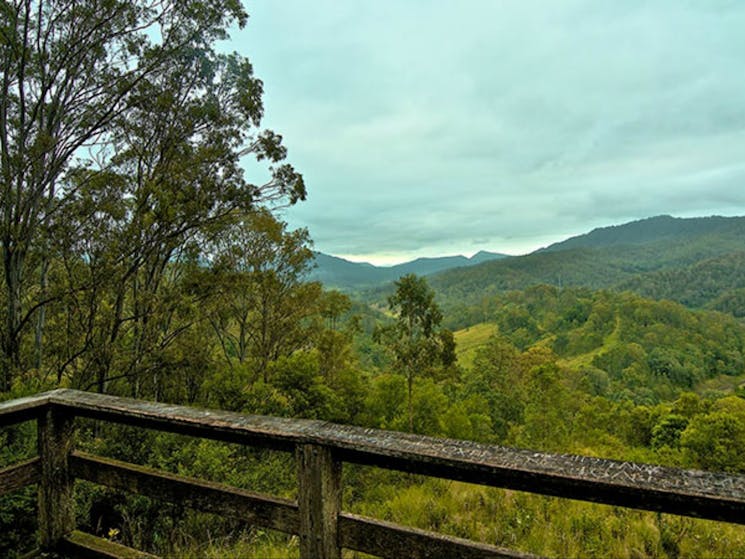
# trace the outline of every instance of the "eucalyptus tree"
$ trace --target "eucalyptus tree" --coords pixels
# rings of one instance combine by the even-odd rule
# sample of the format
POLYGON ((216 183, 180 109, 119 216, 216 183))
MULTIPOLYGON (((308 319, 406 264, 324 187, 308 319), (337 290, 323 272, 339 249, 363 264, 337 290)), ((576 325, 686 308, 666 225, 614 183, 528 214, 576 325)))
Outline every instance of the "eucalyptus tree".
POLYGON ((33 257, 45 260, 46 229, 69 193, 59 183, 72 162, 83 158, 84 151, 110 142, 113 123, 131 111, 131 93, 145 78, 173 64, 174 54, 189 48, 203 48, 224 37, 231 23, 243 25, 248 17, 238 0, 199 1, 195 0, 94 0, 79 3, 62 0, 3 0, 0 4, 0 218, 0 233, 6 314, 2 330, 2 374, 0 389, 9 388, 12 372, 22 365, 20 352, 22 337, 36 310, 46 305, 43 282, 40 296, 29 296, 30 273, 38 266, 33 257))
POLYGON ((355 336, 361 332, 361 319, 359 315, 349 315, 352 305, 352 300, 346 295, 334 289, 324 292, 319 304, 320 316, 323 320, 325 326, 318 329, 315 343, 319 353, 319 359, 320 371, 329 383, 333 383, 339 380, 339 374, 349 370, 355 361, 352 345, 355 336), (346 315, 346 320, 341 319, 346 315))
POLYGON ((43 332, 45 308, 58 300, 61 315, 68 311, 66 354, 55 358, 58 378, 72 370, 82 382, 94 368, 98 387, 102 391, 113 361, 125 342, 130 356, 118 365, 120 374, 135 374, 144 353, 171 341, 183 324, 175 327, 168 317, 173 308, 173 286, 184 278, 178 263, 199 258, 198 242, 218 230, 224 217, 266 203, 293 203, 306 195, 302 177, 282 161, 286 154, 279 135, 258 129, 263 114, 261 81, 254 77, 250 62, 241 56, 216 54, 214 41, 226 38, 229 25, 243 25, 248 17, 238 0, 199 1, 195 0, 95 0, 79 2, 17 0, 0 2, 0 61, 3 71, 0 94, 0 229, 6 315, 2 330, 2 389, 8 389, 14 371, 29 364, 21 356, 22 342, 32 320, 37 317, 37 365, 41 364, 43 332), (239 164, 240 157, 249 154, 270 163, 271 179, 257 186, 246 180, 239 164), (65 300, 47 289, 48 264, 53 253, 63 263, 56 272, 66 278, 65 300), (32 272, 41 273, 39 288, 32 288, 32 272))
MULTIPOLYGON (((200 262, 207 262, 209 238, 231 239, 232 224, 263 206, 295 202, 306 197, 302 176, 282 160, 287 156, 279 135, 258 128, 263 114, 261 81, 256 78, 248 60, 236 54, 224 55, 207 48, 189 48, 173 54, 173 65, 143 79, 131 91, 129 112, 113 122, 112 137, 113 155, 109 158, 106 181, 87 179, 83 171, 84 181, 99 188, 77 188, 72 207, 78 208, 78 223, 84 228, 90 223, 89 212, 109 217, 103 234, 93 229, 82 235, 67 235, 68 239, 82 239, 86 245, 73 250, 91 270, 87 275, 107 279, 107 289, 98 289, 98 299, 88 299, 87 311, 90 315, 83 340, 89 346, 82 364, 87 368, 78 375, 83 387, 91 386, 90 371, 95 371, 95 386, 103 392, 114 363, 117 377, 128 378, 134 395, 140 395, 141 380, 150 377, 153 397, 158 398, 164 352, 197 318, 188 309, 210 293, 190 285, 200 262), (241 157, 249 154, 270 164, 271 178, 262 184, 248 182, 239 163, 241 157), (118 185, 119 195, 111 196, 112 185, 118 185), (94 252, 88 253, 91 242, 97 242, 94 252)), ((91 297, 84 290, 79 297, 91 297)))
POLYGON ((396 323, 379 328, 375 331, 375 339, 389 348, 393 354, 396 368, 405 375, 407 383, 408 417, 409 429, 413 432, 413 389, 414 377, 438 365, 451 365, 455 360, 455 343, 450 333, 440 327, 443 316, 434 298, 435 294, 428 285, 426 279, 409 273, 393 283, 397 289, 388 299, 389 308, 396 316, 396 323))
POLYGON ((269 380, 269 363, 309 344, 308 318, 318 314, 322 291, 319 283, 305 281, 308 272, 314 263, 307 229, 287 230, 287 224, 278 219, 265 209, 257 209, 235 222, 215 243, 214 264, 220 275, 221 294, 211 318, 214 329, 220 340, 229 364, 234 358, 240 363, 247 363, 253 370, 254 376, 269 380))

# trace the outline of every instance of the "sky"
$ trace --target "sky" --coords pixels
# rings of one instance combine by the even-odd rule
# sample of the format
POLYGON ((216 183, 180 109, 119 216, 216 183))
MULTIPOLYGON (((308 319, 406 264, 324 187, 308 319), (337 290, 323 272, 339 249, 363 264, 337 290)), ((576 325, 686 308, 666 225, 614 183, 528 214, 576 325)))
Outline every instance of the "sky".
POLYGON ((283 135, 290 162, 305 175, 309 199, 282 212, 291 227, 308 227, 316 250, 358 261, 391 264, 419 257, 492 251, 519 255, 595 228, 663 214, 678 216, 745 215, 745 7, 742 0, 254 0, 245 2, 250 18, 247 27, 233 33, 229 47, 248 57, 265 86, 265 126, 283 135))

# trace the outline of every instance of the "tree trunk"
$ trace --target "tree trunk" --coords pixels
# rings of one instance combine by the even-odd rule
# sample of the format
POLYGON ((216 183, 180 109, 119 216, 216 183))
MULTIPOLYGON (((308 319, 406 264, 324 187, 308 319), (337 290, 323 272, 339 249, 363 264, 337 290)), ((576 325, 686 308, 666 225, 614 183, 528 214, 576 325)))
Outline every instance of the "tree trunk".
POLYGON ((413 371, 409 371, 407 376, 408 392, 408 416, 409 430, 412 434, 414 432, 413 425, 413 371))
POLYGON ((9 391, 12 385, 12 379, 14 372, 20 368, 20 322, 22 309, 21 304, 21 284, 22 274, 21 270, 23 259, 13 248, 9 247, 11 243, 7 240, 3 243, 4 253, 4 267, 6 286, 6 322, 2 342, 2 384, 0 388, 4 391, 9 391))
POLYGON ((96 384, 97 390, 99 394, 106 394, 106 387, 107 371, 108 365, 104 365, 103 360, 98 363, 96 370, 96 384))
MULTIPOLYGON (((35 333, 34 354, 34 367, 38 370, 42 369, 43 359, 43 337, 46 314, 46 305, 41 305, 38 311, 35 333)), ((40 279, 40 290, 42 299, 46 297, 48 285, 48 280, 49 258, 45 255, 41 264, 40 279)))

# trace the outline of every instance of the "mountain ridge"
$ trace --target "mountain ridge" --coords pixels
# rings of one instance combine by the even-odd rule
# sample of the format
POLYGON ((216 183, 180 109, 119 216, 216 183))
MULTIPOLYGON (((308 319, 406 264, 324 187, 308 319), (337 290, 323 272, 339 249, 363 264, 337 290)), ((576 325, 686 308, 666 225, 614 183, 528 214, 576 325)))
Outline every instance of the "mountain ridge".
MULTIPOLYGON (((630 290, 648 297, 677 300, 691 308, 726 308, 734 314, 742 312, 743 294, 732 290, 742 290, 745 283, 740 280, 739 273, 745 266, 742 255, 745 250, 745 217, 676 218, 659 216, 610 228, 601 228, 531 253, 504 261, 488 262, 460 270, 447 270, 430 277, 430 284, 447 310, 454 314, 456 308, 476 307, 483 298, 509 291, 519 291, 540 284, 562 287, 580 287, 594 289, 630 290), (619 232, 631 233, 626 237, 619 236, 619 232)), ((377 298, 386 295, 381 288, 377 298)))
POLYGON ((337 257, 316 253, 317 268, 311 278, 321 281, 328 286, 349 290, 366 290, 365 300, 376 300, 389 291, 391 282, 408 273, 429 276, 430 283, 440 297, 469 305, 481 298, 498 292, 523 289, 541 283, 558 286, 574 286, 594 289, 619 288, 650 294, 644 282, 659 283, 670 271, 681 270, 674 277, 676 285, 686 281, 708 291, 704 297, 689 293, 680 297, 673 297, 658 286, 654 292, 693 306, 705 306, 731 289, 743 287, 735 277, 741 256, 734 257, 729 266, 725 266, 728 256, 745 253, 745 217, 728 217, 718 216, 683 218, 661 215, 616 225, 597 228, 585 234, 571 237, 525 255, 507 257, 499 253, 480 252, 469 258, 458 256, 423 258, 390 267, 377 267, 367 263, 353 263, 337 257), (716 290, 696 277, 709 259, 716 267, 727 267, 727 283, 716 290))
POLYGON ((582 247, 602 247, 632 245, 636 245, 659 241, 668 238, 689 238, 724 231, 732 227, 745 231, 745 217, 730 217, 713 215, 705 217, 681 218, 665 215, 660 215, 627 222, 622 224, 598 227, 585 234, 577 235, 537 250, 535 253, 552 252, 582 247))
POLYGON ((373 287, 380 284, 393 281, 406 274, 429 275, 450 269, 476 265, 493 260, 508 258, 509 255, 481 250, 469 258, 462 255, 456 255, 436 257, 421 257, 414 260, 390 266, 376 266, 367 262, 353 262, 340 257, 314 251, 316 268, 309 273, 309 279, 322 282, 328 287, 350 290, 373 287))

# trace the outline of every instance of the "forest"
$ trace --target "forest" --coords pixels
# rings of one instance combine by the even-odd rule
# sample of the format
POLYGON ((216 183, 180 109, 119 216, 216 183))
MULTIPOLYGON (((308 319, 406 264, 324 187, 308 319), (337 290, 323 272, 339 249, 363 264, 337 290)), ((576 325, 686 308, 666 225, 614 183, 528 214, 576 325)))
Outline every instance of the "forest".
MULTIPOLYGON (((709 231, 683 244, 664 236, 659 244, 559 248, 519 259, 507 258, 426 278, 411 274, 367 292, 342 293, 309 279, 315 261, 310 231, 290 228, 277 210, 306 199, 304 176, 289 164, 281 134, 261 128, 263 85, 245 56, 220 52, 215 45, 249 17, 237 0, 162 2, 96 1, 86 2, 2 2, 0 126, 0 243, 2 250, 0 349, 0 399, 7 400, 60 387, 253 414, 308 418, 540 450, 745 474, 745 330, 741 278, 741 239, 732 234, 717 245, 709 231), (241 161, 250 156, 262 169, 263 182, 248 178, 241 161)), ((735 526, 542 497, 365 468, 347 468, 345 502, 353 512, 553 557, 745 557, 745 530, 735 526)), ((77 490, 77 523, 97 536, 172 557, 296 557, 297 540, 250 526, 82 483, 77 490)), ((294 471, 291 457, 236 446, 90 422, 82 426, 76 445, 109 457, 292 498, 294 471)), ((26 490, 0 499, 0 556, 15 557, 33 548, 35 495, 26 490)), ((35 453, 36 434, 31 425, 0 429, 0 468, 35 453)))

